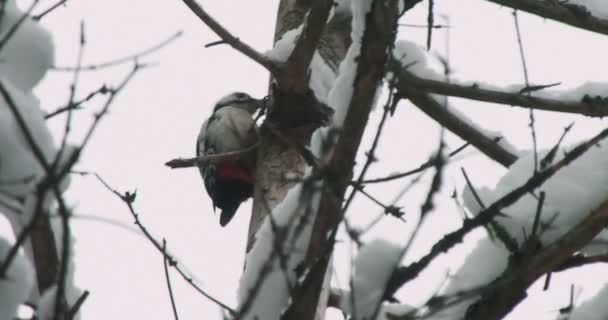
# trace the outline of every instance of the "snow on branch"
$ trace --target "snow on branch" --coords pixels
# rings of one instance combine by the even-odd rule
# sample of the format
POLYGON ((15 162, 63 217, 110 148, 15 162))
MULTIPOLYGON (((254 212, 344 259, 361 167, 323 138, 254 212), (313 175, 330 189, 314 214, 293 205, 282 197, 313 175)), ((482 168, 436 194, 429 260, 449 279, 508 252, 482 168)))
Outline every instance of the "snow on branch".
POLYGON ((393 81, 401 96, 408 99, 417 107, 440 124, 464 140, 469 142, 487 156, 508 168, 518 158, 516 149, 508 143, 501 134, 484 129, 475 124, 465 115, 450 107, 445 97, 431 95, 407 84, 407 79, 401 79, 406 74, 413 74, 426 79, 442 80, 446 77, 434 69, 432 65, 433 61, 428 53, 422 48, 412 42, 400 41, 396 43, 392 61, 388 65, 393 72, 387 76, 393 81))
POLYGON ((301 93, 305 93, 308 88, 308 70, 316 50, 333 4, 333 0, 319 0, 313 1, 309 12, 302 26, 302 30, 288 59, 285 66, 277 76, 277 80, 282 86, 284 90, 301 93))
MULTIPOLYGON (((580 158, 558 171, 542 185, 542 193, 538 197, 530 193, 523 196, 516 202, 501 211, 502 215, 495 217, 493 221, 501 226, 517 243, 515 252, 510 252, 500 243, 487 238, 480 240, 463 264, 451 279, 444 293, 448 295, 474 288, 486 287, 485 289, 469 299, 460 302, 439 313, 458 318, 466 313, 473 319, 498 319, 504 316, 518 303, 523 299, 525 290, 536 280, 545 273, 561 269, 570 260, 573 253, 579 251, 601 232, 608 221, 608 187, 605 183, 608 179, 608 148, 604 145, 597 145, 598 139, 593 139, 576 147, 569 147, 560 162, 586 146, 591 147, 580 158)), ((484 188, 477 190, 465 189, 463 196, 466 205, 475 215, 481 210, 477 197, 483 202, 493 202, 509 193, 523 183, 533 172, 533 154, 530 153, 511 166, 509 172, 502 178, 494 190, 484 188)), ((549 152, 541 153, 544 158, 549 152)), ((597 138, 606 134, 606 130, 601 134, 597 138)))
MULTIPOLYGON (((453 81, 448 82, 422 78, 417 76, 403 68, 396 68, 394 71, 399 80, 398 84, 408 86, 426 92, 488 102, 548 111, 580 114, 592 117, 604 117, 608 115, 608 102, 604 105, 593 103, 591 96, 584 93, 586 88, 584 87, 573 90, 579 95, 578 100, 562 99, 558 98, 562 95, 569 99, 573 94, 567 91, 563 92, 556 92, 553 94, 557 98, 546 98, 544 91, 540 91, 538 96, 526 95, 523 94, 524 88, 515 92, 509 92, 505 90, 500 90, 475 82, 465 83, 453 81)), ((608 94, 608 83, 604 86, 606 96, 608 94)))
MULTIPOLYGON (((608 136, 608 129, 605 129, 592 138, 580 144, 572 149, 557 162, 529 178, 525 176, 519 181, 514 182, 514 186, 506 191, 498 194, 496 200, 484 209, 480 211, 478 215, 471 219, 465 220, 462 227, 455 231, 445 235, 441 240, 434 244, 430 252, 417 261, 408 266, 399 268, 393 275, 384 297, 390 297, 404 284, 413 279, 440 254, 449 250, 462 240, 464 236, 474 229, 496 219, 502 212, 536 189, 540 187, 562 169, 572 163, 592 148, 596 148, 598 143, 608 136)), ((554 240, 561 235, 571 226, 581 221, 581 216, 593 211, 596 224, 598 218, 604 213, 602 208, 595 210, 601 205, 608 193, 605 189, 605 182, 608 178, 598 177, 597 182, 593 186, 604 184, 598 191, 593 192, 589 189, 585 189, 590 195, 584 200, 575 202, 580 206, 576 212, 579 216, 558 215, 557 220, 560 216, 565 220, 564 224, 566 228, 557 233, 548 231, 544 235, 546 240, 554 240)), ((592 161, 603 168, 608 167, 606 163, 606 147, 601 150, 593 149, 590 157, 596 160, 592 161)), ((534 172, 528 165, 528 173, 534 172)), ((571 199, 570 196, 566 197, 560 195, 566 199, 571 199)), ((498 267, 506 265, 498 263, 498 267)), ((520 161, 518 167, 525 161, 520 161)), ((523 210, 526 214, 532 212, 523 210)), ((552 214, 546 214, 548 219, 552 214)), ((521 228, 516 231, 521 233, 521 228)), ((607 170, 602 174, 608 174, 607 170)))
POLYGON ((603 34, 608 36, 608 9, 604 0, 579 0, 563 2, 559 1, 518 0, 486 0, 496 4, 528 12, 535 15, 560 22, 579 28, 603 34))

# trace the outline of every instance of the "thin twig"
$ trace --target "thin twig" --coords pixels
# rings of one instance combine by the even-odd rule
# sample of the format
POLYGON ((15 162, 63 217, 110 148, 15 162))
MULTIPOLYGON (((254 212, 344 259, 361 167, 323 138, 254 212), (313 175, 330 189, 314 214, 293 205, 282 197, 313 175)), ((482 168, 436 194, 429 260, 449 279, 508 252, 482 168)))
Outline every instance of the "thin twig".
POLYGON ((89 93, 86 97, 80 100, 76 101, 71 104, 58 108, 53 111, 48 113, 43 117, 47 120, 70 110, 77 110, 81 108, 81 105, 90 100, 99 94, 106 95, 109 91, 106 85, 102 85, 99 89, 89 93))
MULTIPOLYGON (((142 51, 125 57, 112 60, 105 62, 81 66, 79 71, 95 71, 101 69, 115 66, 135 61, 141 58, 157 51, 161 49, 169 44, 178 38, 183 34, 183 31, 178 31, 167 39, 158 44, 151 47, 142 51)), ((65 71, 70 72, 74 71, 77 67, 54 66, 49 70, 58 71, 65 71)))
POLYGON ((76 301, 72 307, 68 310, 67 314, 66 319, 70 320, 75 318, 78 312, 83 304, 90 294, 88 290, 85 290, 76 301))
MULTIPOLYGON (((362 184, 368 184, 385 182, 403 178, 407 177, 433 167, 436 160, 435 158, 431 158, 426 162, 422 164, 418 167, 414 169, 401 173, 391 174, 384 177, 375 178, 362 181, 362 184)), ((453 151, 448 154, 448 159, 456 155, 471 144, 467 142, 462 145, 453 151)))
POLYGON ((603 34, 608 36, 608 20, 592 14, 581 6, 570 5, 563 1, 549 1, 527 0, 486 0, 502 6, 508 7, 533 14, 544 18, 553 20, 567 24, 571 26, 603 34))
POLYGON ((432 34, 434 23, 434 0, 428 0, 428 8, 427 23, 428 27, 427 30, 427 40, 426 42, 427 46, 427 50, 431 49, 432 38, 432 34))
MULTIPOLYGON (((55 319, 59 319, 64 310, 62 310, 64 305, 67 305, 65 294, 66 280, 70 254, 69 250, 71 234, 69 220, 69 212, 64 210, 59 210, 62 229, 62 237, 60 267, 59 275, 57 283, 57 292, 55 298, 55 319)), ((70 87, 70 96, 68 101, 68 105, 73 103, 80 72, 86 41, 85 34, 84 23, 82 20, 80 24, 79 43, 79 49, 77 59, 77 66, 74 72, 73 81, 70 87)), ((54 173, 59 166, 64 153, 67 147, 67 140, 71 129, 72 113, 73 109, 70 109, 67 116, 63 138, 59 149, 51 166, 51 171, 54 173)), ((59 176, 54 183, 57 184, 62 180, 63 176, 59 176)), ((70 168, 76 161, 69 164, 70 168)))
POLYGON ((168 259, 168 255, 166 253, 166 239, 163 238, 163 249, 165 252, 165 254, 163 254, 163 263, 165 275, 168 291, 170 298, 172 309, 174 316, 174 320, 178 320, 179 318, 177 311, 175 300, 172 288, 169 271, 168 269, 168 265, 175 262, 168 259))
POLYGON ((52 12, 58 8, 58 7, 63 5, 68 1, 66 0, 61 0, 47 9, 45 10, 41 13, 37 15, 32 17, 32 19, 38 21, 40 20, 48 14, 52 12))
POLYGON ((376 131, 373 142, 371 147, 367 153, 366 161, 357 179, 354 184, 356 187, 352 190, 343 206, 342 211, 346 212, 353 200, 356 194, 359 189, 357 187, 361 186, 367 172, 370 167, 373 163, 377 161, 375 154, 377 147, 378 147, 381 135, 390 111, 395 109, 401 98, 394 93, 394 88, 391 86, 386 103, 383 109, 382 117, 376 131))
POLYGON ((197 291, 207 298, 232 314, 235 314, 234 310, 209 294, 197 285, 194 281, 191 276, 186 273, 174 257, 164 250, 162 245, 160 243, 147 229, 141 222, 139 218, 139 214, 134 209, 133 204, 136 197, 136 193, 126 192, 122 194, 108 184, 99 174, 92 172, 81 172, 81 174, 93 175, 104 187, 119 198, 128 208, 131 215, 134 219, 135 224, 141 231, 153 246, 170 261, 175 261, 170 266, 177 270, 184 280, 185 280, 197 291))
MULTIPOLYGON (((520 56, 526 88, 529 88, 530 86, 528 71, 523 44, 522 37, 519 25, 519 21, 518 17, 517 10, 513 10, 513 16, 520 56)), ((534 172, 537 172, 539 163, 538 160, 538 155, 537 140, 535 124, 534 109, 531 108, 529 111, 529 126, 531 131, 531 135, 533 147, 534 165, 534 172)), ((526 91, 526 95, 530 96, 530 91, 526 91)))

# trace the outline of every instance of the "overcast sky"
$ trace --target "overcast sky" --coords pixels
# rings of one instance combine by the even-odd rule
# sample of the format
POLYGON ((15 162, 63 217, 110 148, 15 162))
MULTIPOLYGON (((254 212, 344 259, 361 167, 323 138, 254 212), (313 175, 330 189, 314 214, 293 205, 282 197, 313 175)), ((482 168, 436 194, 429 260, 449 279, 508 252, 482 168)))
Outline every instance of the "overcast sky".
MULTIPOLYGON (((243 91, 260 98, 267 93, 268 74, 264 69, 227 46, 203 47, 219 39, 178 0, 151 1, 137 0, 72 1, 42 20, 42 24, 52 33, 56 47, 56 66, 75 65, 80 21, 85 21, 86 40, 84 64, 97 63, 132 54, 155 45, 181 29, 184 35, 165 48, 140 60, 157 66, 143 70, 119 97, 104 120, 78 166, 82 170, 96 171, 117 190, 137 190, 136 207, 144 224, 159 238, 166 238, 170 249, 197 277, 207 291, 230 305, 234 305, 239 276, 242 272, 250 202, 241 208, 226 229, 220 227, 196 169, 171 170, 162 165, 172 158, 193 156, 196 136, 202 123, 209 115, 216 100, 230 91, 243 91)), ((76 284, 92 293, 83 306, 84 319, 168 319, 172 317, 164 278, 162 258, 147 240, 137 234, 109 224, 76 218, 73 222, 76 241, 76 284)), ((436 23, 449 24, 452 28, 434 30, 433 49, 446 56, 446 37, 449 33, 449 62, 457 77, 502 85, 524 82, 511 10, 478 0, 436 1, 436 23)), ((542 84, 560 82, 565 89, 589 81, 605 81, 608 38, 521 13, 520 22, 531 82, 542 84)), ((402 102, 388 125, 379 149, 380 163, 372 167, 369 177, 413 168, 424 162, 438 145, 439 126, 407 102, 402 102)), ((448 166, 439 207, 426 224, 407 260, 414 258, 462 220, 450 196, 454 190, 461 191, 463 184, 460 168, 464 167, 477 186, 492 186, 505 171, 471 148, 448 166)), ((261 52, 271 48, 278 1, 200 1, 208 11, 238 37, 261 52)), ((527 110, 452 99, 455 105, 482 127, 500 132, 522 152, 531 147, 527 110)), ((92 178, 74 177, 67 195, 77 214, 102 217, 134 226, 125 206, 92 178)), ((581 300, 602 284, 579 275, 554 276, 552 292, 535 294, 511 318, 553 319, 557 308, 567 305, 570 283, 586 284, 581 300)), ((551 147, 569 122, 577 121, 567 140, 571 142, 590 136, 607 124, 607 120, 589 120, 581 117, 537 112, 538 139, 540 146, 551 147)), ((220 317, 219 308, 193 291, 177 274, 172 274, 180 315, 184 319, 220 317)), ((44 109, 52 110, 68 101, 70 73, 51 71, 35 91, 44 109)), ((449 270, 455 270, 467 245, 438 260, 421 280, 407 288, 432 292, 449 270)), ((104 84, 117 84, 132 67, 128 64, 82 75, 78 93, 82 96, 104 84)), ((380 236, 396 241, 407 239, 408 224, 386 217, 369 235, 369 239, 380 236)), ((350 212, 353 222, 361 224, 376 216, 380 210, 363 197, 358 197, 350 212)), ((348 243, 340 242, 338 246, 336 285, 347 285, 348 243)), ((406 213, 416 213, 428 184, 424 182, 400 201, 406 213)), ((77 113, 74 143, 88 126, 99 101, 94 101, 77 113)), ((407 182, 401 181, 367 189, 385 202, 390 202, 407 182)), ((398 38, 425 44, 426 28, 400 27, 398 38)), ((426 24, 426 1, 402 18, 402 23, 426 24)), ((48 121, 58 140, 63 130, 63 118, 48 121)), ((426 298, 423 294, 409 295, 405 292, 401 297, 404 302, 418 304, 426 298)), ((454 149, 463 142, 448 133, 448 145, 454 149)), ((381 108, 376 108, 370 123, 372 129, 378 122, 381 108)), ((55 1, 42 1, 42 7, 55 1)))

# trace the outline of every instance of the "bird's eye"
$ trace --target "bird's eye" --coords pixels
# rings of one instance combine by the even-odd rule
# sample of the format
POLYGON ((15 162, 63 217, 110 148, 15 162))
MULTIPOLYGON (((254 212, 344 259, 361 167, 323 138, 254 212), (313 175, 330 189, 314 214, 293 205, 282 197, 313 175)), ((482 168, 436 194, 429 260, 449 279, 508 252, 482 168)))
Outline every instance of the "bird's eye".
POLYGON ((249 96, 247 94, 243 93, 237 93, 236 96, 239 100, 245 100, 249 98, 249 96))

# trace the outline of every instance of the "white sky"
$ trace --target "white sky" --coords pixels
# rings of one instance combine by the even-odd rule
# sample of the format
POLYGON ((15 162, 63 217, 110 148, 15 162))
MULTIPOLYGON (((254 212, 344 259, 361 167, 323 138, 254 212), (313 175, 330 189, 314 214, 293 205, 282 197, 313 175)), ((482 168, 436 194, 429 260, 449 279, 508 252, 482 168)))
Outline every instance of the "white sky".
MULTIPOLYGON (((180 29, 185 33, 179 40, 141 61, 156 62, 158 66, 144 70, 119 97, 96 133, 78 168, 97 172, 118 190, 138 190, 136 207, 144 224, 158 237, 167 239, 169 247, 199 278, 208 292, 233 306, 242 267, 250 202, 240 209, 235 219, 225 228, 220 227, 196 169, 170 171, 162 164, 171 158, 193 156, 197 132, 217 99, 230 91, 246 91, 257 97, 265 96, 268 78, 265 70, 227 46, 203 47, 218 38, 179 1, 110 0, 100 1, 73 1, 44 19, 43 24, 53 35, 56 46, 56 64, 62 66, 75 65, 79 23, 85 21, 86 33, 85 64, 100 62, 134 53, 158 43, 180 29)), ((163 273, 162 258, 144 238, 120 228, 102 223, 76 219, 73 223, 76 240, 76 280, 78 287, 92 291, 83 308, 84 319, 168 319, 172 317, 163 273)), ((511 11, 479 0, 436 1, 436 22, 446 24, 442 16, 450 16, 450 63, 459 77, 502 85, 524 82, 511 11)), ((520 21, 531 82, 544 83, 561 82, 566 87, 589 81, 605 81, 608 38, 523 14, 520 21)), ((373 166, 368 177, 416 167, 437 147, 438 125, 408 103, 403 102, 388 124, 379 150, 380 164, 373 166)), ((454 189, 461 190, 463 182, 459 167, 464 167, 476 185, 493 185, 505 170, 470 148, 450 166, 445 177, 444 190, 436 213, 431 216, 407 260, 413 259, 460 222, 460 215, 449 196, 454 189)), ((244 41, 261 51, 270 49, 278 1, 200 1, 209 12, 244 41)), ((457 107, 485 128, 503 132, 510 142, 522 150, 531 147, 527 110, 453 99, 457 107)), ((606 271, 590 266, 585 273, 568 276, 554 275, 552 292, 532 295, 510 319, 553 319, 557 308, 567 305, 570 283, 585 284, 582 296, 588 296, 602 284, 597 272, 606 271), (593 272, 594 279, 585 278, 593 272)), ((78 214, 99 216, 132 225, 132 219, 124 205, 92 178, 74 177, 67 196, 78 214)), ((580 117, 537 112, 539 144, 546 147, 554 143, 566 125, 576 119, 576 124, 566 140, 572 142, 592 135, 607 124, 606 120, 591 120, 580 117)), ((184 319, 220 319, 218 308, 192 290, 173 272, 173 283, 180 315, 184 319)), ((397 241, 406 239, 409 224, 414 221, 428 184, 421 184, 399 203, 405 208, 408 225, 387 217, 370 234, 369 238, 380 236, 397 241)), ((432 292, 447 272, 460 264, 465 247, 456 248, 454 254, 441 258, 421 280, 408 288, 417 294, 400 296, 404 302, 421 303, 425 297, 419 292, 432 292)), ((44 108, 51 110, 67 102, 70 73, 50 72, 36 90, 44 108)), ((97 72, 83 74, 78 93, 82 96, 104 83, 117 84, 130 68, 130 64, 97 72)), ((352 219, 359 224, 376 216, 379 209, 359 195, 351 210, 352 219)), ((367 189, 388 203, 405 183, 401 181, 367 189)), ((86 129, 97 104, 93 103, 77 113, 74 138, 86 129)), ((425 44, 426 29, 402 27, 398 37, 425 44)), ((405 16, 403 23, 426 24, 426 2, 405 16)), ((433 48, 445 54, 445 29, 434 31, 433 48)), ((339 244, 338 270, 345 270, 348 263, 348 245, 339 244)), ((63 120, 59 117, 49 122, 58 139, 63 130, 63 120)), ((375 128, 382 108, 376 108, 369 128, 375 128)), ((349 279, 343 274, 334 277, 340 285, 345 286, 349 279)), ((462 143, 450 135, 447 141, 453 149, 462 143)), ((55 1, 42 1, 42 8, 55 1)))

